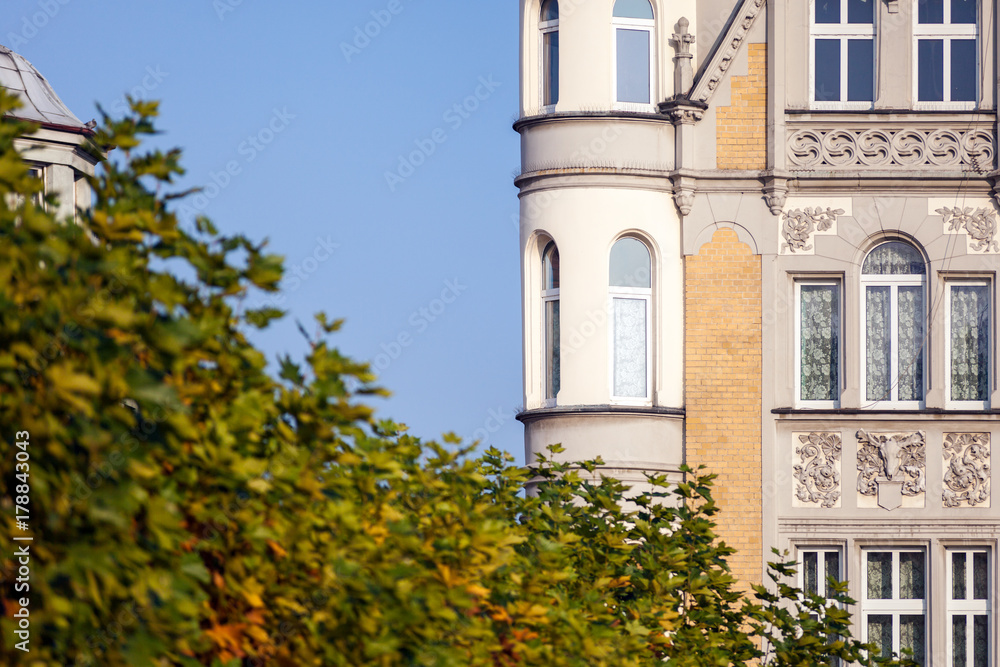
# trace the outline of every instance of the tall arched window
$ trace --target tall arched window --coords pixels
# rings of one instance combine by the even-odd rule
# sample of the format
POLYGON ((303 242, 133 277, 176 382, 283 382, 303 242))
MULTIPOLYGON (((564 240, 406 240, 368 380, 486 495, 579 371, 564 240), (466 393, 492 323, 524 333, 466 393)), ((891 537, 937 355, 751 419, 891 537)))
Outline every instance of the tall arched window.
POLYGON ((653 10, 649 0, 616 0, 613 13, 615 48, 615 100, 620 103, 641 104, 651 104, 654 90, 654 32, 655 26, 653 10))
POLYGON ((543 340, 544 358, 544 393, 546 403, 553 405, 560 389, 560 270, 558 250, 554 242, 549 242, 544 250, 542 262, 543 276, 542 295, 544 324, 543 340))
POLYGON ((539 26, 541 35, 541 92, 542 104, 547 107, 557 105, 559 96, 559 13, 558 0, 544 0, 541 6, 541 13, 539 26))
POLYGON ((651 325, 651 261, 649 251, 645 244, 635 238, 622 238, 614 244, 610 256, 609 290, 611 302, 611 354, 612 398, 643 402, 650 398, 651 372, 650 355, 651 325))
POLYGON ((926 267, 922 254, 911 245, 898 241, 889 241, 878 246, 868 254, 862 268, 864 321, 863 346, 863 383, 866 401, 895 403, 902 407, 920 408, 924 399, 925 387, 925 359, 927 320, 926 295, 926 267))

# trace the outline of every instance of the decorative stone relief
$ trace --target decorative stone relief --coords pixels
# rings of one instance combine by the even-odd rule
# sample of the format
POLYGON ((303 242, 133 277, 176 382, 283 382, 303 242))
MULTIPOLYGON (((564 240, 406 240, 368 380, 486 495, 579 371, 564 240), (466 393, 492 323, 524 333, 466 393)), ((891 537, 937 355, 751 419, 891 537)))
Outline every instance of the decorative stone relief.
POLYGON ((842 448, 841 435, 837 433, 812 432, 814 433, 793 434, 801 444, 795 451, 802 463, 794 466, 794 477, 797 481, 793 503, 795 507, 809 507, 817 504, 824 508, 836 508, 841 506, 841 458, 842 448))
POLYGON ((767 0, 743 0, 724 38, 720 40, 720 46, 712 55, 702 77, 695 84, 688 98, 703 103, 708 102, 720 84, 739 51, 767 0))
POLYGON ((813 242, 813 237, 818 234, 826 234, 833 235, 837 233, 836 226, 837 216, 845 214, 844 209, 820 208, 806 208, 794 209, 783 214, 779 254, 798 254, 811 255, 815 254, 813 242))
POLYGON ((675 90, 679 92, 689 91, 693 83, 693 68, 692 64, 693 56, 691 52, 691 45, 695 43, 695 36, 689 33, 690 21, 685 17, 681 17, 677 23, 678 31, 672 35, 672 43, 676 50, 675 61, 675 90))
POLYGON ((997 221, 996 214, 992 207, 973 208, 969 207, 938 208, 935 213, 942 215, 944 219, 944 232, 950 234, 965 234, 968 239, 968 252, 975 254, 1000 254, 1000 243, 996 240, 997 232, 997 221))
POLYGON ((859 430, 856 437, 858 441, 857 468, 859 472, 857 486, 859 507, 882 507, 890 510, 899 507, 923 507, 926 488, 926 441, 924 432, 890 433, 875 433, 859 430))
POLYGON ((857 169, 892 167, 929 168, 959 168, 977 171, 991 170, 994 158, 994 137, 992 133, 981 129, 899 128, 885 129, 859 128, 835 128, 799 129, 790 133, 787 144, 787 154, 790 164, 800 168, 857 169))
POLYGON ((991 446, 989 433, 946 433, 944 438, 943 453, 943 505, 948 508, 969 507, 989 508, 991 504, 990 477, 990 460, 991 446))

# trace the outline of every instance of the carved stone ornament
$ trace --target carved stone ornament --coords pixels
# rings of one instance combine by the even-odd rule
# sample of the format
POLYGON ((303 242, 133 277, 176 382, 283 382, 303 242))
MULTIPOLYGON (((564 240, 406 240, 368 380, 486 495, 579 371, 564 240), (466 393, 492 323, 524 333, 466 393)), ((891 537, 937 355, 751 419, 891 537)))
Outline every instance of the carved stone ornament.
POLYGON ((936 212, 944 217, 945 233, 958 234, 965 233, 968 237, 968 251, 977 254, 1000 254, 1000 243, 996 241, 997 231, 997 220, 995 211, 990 208, 965 208, 956 207, 938 209, 936 212))
POLYGON ((814 254, 813 236, 818 233, 835 232, 834 226, 838 216, 845 213, 844 209, 819 208, 807 208, 801 209, 794 209, 784 213, 782 222, 780 254, 814 254))
POLYGON ((857 457, 857 468, 859 472, 857 486, 858 492, 864 496, 877 496, 879 482, 902 482, 902 496, 914 497, 923 494, 926 489, 926 445, 924 432, 896 433, 871 433, 864 430, 858 430, 857 437, 859 445, 857 457))
POLYGON ((994 160, 994 137, 992 133, 979 129, 904 128, 888 129, 863 128, 837 128, 799 129, 790 133, 787 143, 787 156, 792 169, 856 169, 898 167, 921 169, 932 168, 956 168, 978 171, 991 168, 994 160))
POLYGON ((695 196, 693 190, 684 188, 674 190, 674 197, 675 203, 682 215, 686 216, 690 214, 693 207, 695 196))
POLYGON ((840 467, 842 445, 840 433, 814 433, 798 435, 801 446, 796 447, 796 454, 801 458, 801 464, 794 466, 794 477, 797 481, 796 488, 796 498, 803 504, 819 504, 824 508, 839 507, 841 494, 841 476, 840 467))
POLYGON ((689 106, 675 106, 667 111, 672 123, 676 125, 679 124, 693 124, 703 119, 706 110, 697 107, 689 106))
POLYGON ((990 484, 990 457, 991 449, 989 433, 947 433, 944 438, 943 455, 944 462, 943 485, 943 505, 950 508, 983 506, 989 508, 991 499, 990 484))
POLYGON ((672 34, 672 43, 676 51, 675 60, 675 92, 687 92, 693 84, 693 73, 691 46, 695 41, 695 36, 689 33, 690 21, 685 17, 681 17, 677 24, 679 32, 672 34))
POLYGON ((725 36, 720 40, 718 49, 712 54, 702 76, 695 84, 689 98, 706 104, 717 89, 740 49, 765 4, 767 0, 742 0, 725 36))

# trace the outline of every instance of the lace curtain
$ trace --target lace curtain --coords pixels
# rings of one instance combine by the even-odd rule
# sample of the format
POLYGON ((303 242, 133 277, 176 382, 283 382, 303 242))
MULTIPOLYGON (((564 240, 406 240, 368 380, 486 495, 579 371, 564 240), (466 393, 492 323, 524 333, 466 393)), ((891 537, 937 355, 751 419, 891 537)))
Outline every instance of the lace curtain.
POLYGON ((951 400, 988 401, 989 336, 989 291, 985 285, 952 285, 951 294, 951 400))
POLYGON ((839 397, 839 342, 840 320, 839 287, 835 285, 803 285, 801 289, 800 356, 800 372, 801 400, 815 400, 834 401, 839 397))
POLYGON ((614 395, 618 397, 647 398, 647 343, 646 338, 647 326, 646 319, 647 301, 639 299, 614 298, 614 395))
POLYGON ((924 304, 922 287, 902 287, 898 287, 898 339, 899 347, 898 374, 899 378, 898 397, 900 401, 919 401, 923 399, 923 385, 924 304))
POLYGON ((890 325, 890 287, 868 287, 866 291, 866 311, 867 315, 866 330, 867 372, 867 401, 889 400, 891 387, 890 374, 891 370, 890 325))

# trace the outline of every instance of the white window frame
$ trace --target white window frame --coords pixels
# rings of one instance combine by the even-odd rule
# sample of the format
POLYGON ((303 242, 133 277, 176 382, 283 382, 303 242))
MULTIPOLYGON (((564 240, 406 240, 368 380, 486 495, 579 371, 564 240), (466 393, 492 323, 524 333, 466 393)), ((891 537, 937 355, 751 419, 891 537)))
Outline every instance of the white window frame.
POLYGON ((946 575, 945 580, 947 605, 946 618, 946 654, 948 667, 974 667, 974 651, 967 651, 966 665, 953 665, 953 617, 963 615, 967 616, 967 647, 972 647, 974 640, 974 616, 987 615, 987 626, 990 630, 988 644, 989 649, 988 664, 993 664, 993 616, 991 608, 993 584, 992 578, 992 554, 988 547, 959 547, 946 549, 946 575), (967 595, 965 600, 952 600, 953 553, 966 553, 966 591, 967 595), (987 557, 987 572, 989 579, 987 586, 987 599, 983 600, 972 599, 974 588, 974 575, 973 558, 975 553, 985 553, 987 557))
POLYGON ((647 406, 652 404, 652 295, 652 288, 641 288, 615 287, 609 286, 609 297, 608 308, 609 316, 609 388, 612 404, 625 405, 647 406), (615 299, 639 300, 644 302, 646 329, 645 335, 646 351, 646 397, 620 397, 615 395, 615 299))
MULTIPOLYGON (((542 347, 541 351, 542 401, 543 407, 553 407, 557 406, 558 393, 554 392, 553 396, 549 399, 550 379, 548 371, 548 353, 549 349, 547 312, 547 305, 552 302, 560 302, 560 288, 545 289, 547 278, 545 272, 545 252, 550 242, 558 254, 558 246, 553 241, 547 241, 542 246, 542 256, 541 265, 542 269, 541 282, 541 335, 542 347)), ((557 347, 561 346, 561 341, 554 341, 557 347)), ((561 306, 560 308, 560 334, 561 330, 561 306)), ((561 361, 561 347, 560 349, 560 363, 561 361)), ((560 364, 560 377, 561 375, 561 362, 560 364)), ((561 388, 561 376, 560 378, 560 390, 561 388)))
POLYGON ((843 386, 844 318, 844 298, 843 281, 839 279, 811 278, 795 280, 794 297, 795 301, 794 312, 794 345, 795 403, 797 407, 814 408, 840 408, 840 400, 802 400, 801 395, 801 287, 806 286, 835 286, 839 291, 840 320, 838 354, 838 381, 837 396, 841 394, 843 386))
POLYGON ((875 17, 872 24, 847 24, 848 0, 841 0, 841 24, 817 24, 815 16, 816 0, 811 0, 809 5, 810 17, 809 62, 809 87, 810 109, 847 110, 865 110, 874 108, 875 86, 879 65, 879 57, 876 38, 877 34, 878 8, 877 4, 874 13, 875 17), (872 101, 848 101, 848 41, 854 39, 871 39, 873 43, 873 82, 872 101), (836 39, 840 41, 841 76, 839 101, 819 101, 815 100, 816 72, 816 39, 836 39))
POLYGON ((951 409, 988 410, 991 406, 989 397, 993 388, 994 348, 994 291, 992 281, 988 278, 974 279, 976 278, 947 280, 945 284, 945 326, 944 330, 945 344, 945 367, 946 407, 951 409), (986 401, 964 401, 952 400, 951 395, 952 390, 951 367, 952 362, 951 345, 952 335, 951 324, 951 306, 952 290, 953 286, 971 286, 986 287, 990 302, 988 310, 989 324, 988 323, 989 335, 988 347, 989 359, 987 373, 988 377, 987 396, 986 401))
POLYGON ((826 559, 829 554, 836 554, 839 560, 838 575, 838 582, 846 581, 844 551, 841 547, 824 545, 823 546, 799 545, 797 549, 798 555, 798 576, 797 587, 808 594, 805 588, 805 554, 810 553, 817 553, 817 572, 820 589, 816 594, 828 599, 831 597, 826 576, 826 559))
POLYGON ((862 271, 860 283, 860 305, 861 311, 860 334, 861 396, 862 404, 871 408, 908 409, 921 410, 925 407, 928 385, 929 363, 928 346, 930 322, 927 316, 929 299, 929 283, 926 272, 922 275, 864 275, 863 270, 864 262, 880 243, 868 253, 862 263, 862 271), (923 384, 921 394, 922 398, 918 401, 898 401, 899 375, 898 313, 898 288, 908 286, 920 286, 923 290, 924 339, 923 344, 923 384), (890 341, 892 353, 890 357, 890 397, 879 401, 870 399, 867 394, 867 287, 890 287, 890 341))
POLYGON ((951 0, 943 0, 944 15, 942 24, 920 24, 917 3, 913 2, 913 39, 911 55, 913 66, 912 97, 915 109, 924 110, 946 109, 951 110, 976 110, 981 93, 983 64, 981 61, 979 27, 982 20, 982 6, 979 2, 979 15, 975 24, 951 24, 951 0), (971 38, 975 40, 976 66, 976 77, 977 87, 974 101, 950 101, 951 87, 951 39, 966 40, 971 38), (943 81, 944 101, 919 101, 919 43, 920 39, 939 39, 943 41, 943 81))
POLYGON ((613 55, 612 80, 612 91, 613 109, 637 112, 655 112, 655 108, 657 96, 657 83, 656 16, 654 7, 654 20, 612 17, 612 51, 613 55), (618 29, 644 31, 648 33, 650 54, 649 73, 650 79, 649 83, 650 99, 649 103, 620 102, 617 97, 618 91, 617 85, 618 81, 618 29))
POLYGON ((559 29, 560 19, 546 21, 539 21, 539 105, 543 113, 553 113, 558 102, 558 97, 559 91, 557 86, 557 103, 545 105, 545 99, 546 87, 548 75, 546 68, 546 60, 545 39, 546 35, 554 32, 558 33, 559 29))
POLYGON ((930 563, 928 550, 924 548, 888 547, 872 546, 863 548, 861 552, 861 588, 860 619, 862 642, 870 642, 868 635, 868 615, 887 615, 892 617, 893 629, 893 642, 892 651, 898 654, 900 650, 900 616, 922 615, 924 619, 924 655, 930 657, 929 647, 931 636, 930 613, 928 603, 931 582, 930 573, 930 563), (899 598, 900 568, 900 553, 920 553, 924 555, 924 598, 919 600, 905 600, 899 598), (892 599, 888 600, 868 599, 868 553, 892 553, 892 599))

